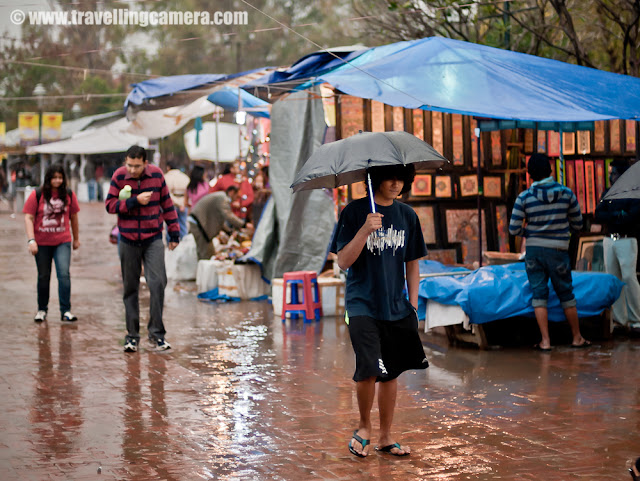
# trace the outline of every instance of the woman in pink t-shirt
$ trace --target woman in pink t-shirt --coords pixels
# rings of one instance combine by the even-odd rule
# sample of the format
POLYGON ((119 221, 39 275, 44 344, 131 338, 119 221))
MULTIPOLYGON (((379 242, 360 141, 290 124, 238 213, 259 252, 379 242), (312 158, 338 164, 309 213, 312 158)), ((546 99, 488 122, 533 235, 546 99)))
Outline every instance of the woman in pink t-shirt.
POLYGON ((209 193, 209 186, 207 181, 205 178, 205 172, 203 168, 197 165, 192 168, 190 176, 190 182, 187 188, 188 204, 190 208, 194 207, 201 198, 209 193))
POLYGON ((27 244, 29 252, 35 257, 38 274, 37 290, 38 310, 33 321, 40 322, 46 320, 48 308, 52 260, 55 261, 56 272, 58 281, 58 294, 62 321, 73 322, 78 318, 70 312, 70 294, 71 286, 69 270, 72 246, 74 250, 80 247, 78 220, 79 205, 75 194, 67 189, 67 181, 63 166, 57 163, 47 169, 42 187, 32 192, 26 201, 24 207, 26 233, 28 238, 27 244))

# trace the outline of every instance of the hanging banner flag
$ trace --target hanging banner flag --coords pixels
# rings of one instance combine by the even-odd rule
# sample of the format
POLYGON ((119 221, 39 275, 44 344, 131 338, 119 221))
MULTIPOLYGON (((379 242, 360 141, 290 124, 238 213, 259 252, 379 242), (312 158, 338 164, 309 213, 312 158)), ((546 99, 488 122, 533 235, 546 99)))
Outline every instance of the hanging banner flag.
POLYGON ((0 122, 0 146, 4 146, 5 145, 6 137, 6 123, 4 122, 0 122))
POLYGON ((42 120, 42 138, 43 142, 54 141, 61 139, 61 126, 63 117, 62 113, 56 112, 44 112, 42 120))
POLYGON ((29 112, 20 112, 18 115, 18 125, 21 143, 23 144, 28 143, 37 143, 39 139, 39 116, 37 113, 29 112))

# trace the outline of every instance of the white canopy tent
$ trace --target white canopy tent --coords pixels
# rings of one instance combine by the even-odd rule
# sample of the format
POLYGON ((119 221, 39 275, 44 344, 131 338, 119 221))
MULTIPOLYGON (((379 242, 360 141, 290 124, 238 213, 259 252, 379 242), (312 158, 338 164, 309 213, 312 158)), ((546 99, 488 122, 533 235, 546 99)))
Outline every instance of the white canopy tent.
POLYGON ((130 124, 125 117, 111 123, 97 128, 91 128, 78 132, 68 139, 60 141, 29 147, 26 154, 35 154, 39 153, 48 154, 95 154, 104 153, 123 152, 133 145, 139 145, 146 148, 149 146, 149 140, 146 136, 134 135, 126 131, 130 124))
POLYGON ((240 126, 235 124, 221 122, 216 126, 216 122, 203 122, 203 127, 199 134, 199 142, 196 146, 196 130, 194 129, 185 133, 184 138, 185 148, 190 159, 195 160, 204 160, 226 162, 233 162, 238 156, 245 155, 249 146, 249 141, 245 139, 240 126))
POLYGON ((213 114, 217 107, 207 100, 206 95, 192 102, 185 105, 176 106, 155 110, 143 110, 133 113, 128 109, 127 116, 130 120, 127 127, 126 131, 133 135, 139 135, 154 139, 165 137, 175 132, 181 128, 194 118, 213 114))

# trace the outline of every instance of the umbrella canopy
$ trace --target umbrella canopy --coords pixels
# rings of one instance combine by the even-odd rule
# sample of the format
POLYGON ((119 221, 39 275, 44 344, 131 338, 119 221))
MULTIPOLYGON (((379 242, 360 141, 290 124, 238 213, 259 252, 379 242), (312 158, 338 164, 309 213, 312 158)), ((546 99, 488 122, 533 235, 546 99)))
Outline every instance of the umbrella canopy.
POLYGON ((332 188, 366 180, 366 168, 402 164, 400 165, 414 164, 416 170, 439 167, 448 161, 430 145, 409 133, 402 131, 390 132, 361 132, 349 138, 325 144, 318 148, 299 171, 291 187, 296 192, 303 190, 322 188, 332 188))
POLYGON ((634 165, 627 169, 611 187, 603 198, 602 201, 609 201, 623 199, 640 199, 640 162, 636 162, 634 165))

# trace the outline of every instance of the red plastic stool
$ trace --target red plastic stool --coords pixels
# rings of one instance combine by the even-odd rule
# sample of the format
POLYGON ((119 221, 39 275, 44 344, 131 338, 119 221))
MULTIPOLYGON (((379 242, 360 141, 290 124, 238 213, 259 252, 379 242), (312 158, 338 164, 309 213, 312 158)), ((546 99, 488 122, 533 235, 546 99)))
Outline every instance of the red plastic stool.
POLYGON ((281 318, 285 321, 287 313, 290 313, 292 318, 297 318, 301 313, 304 317, 304 322, 309 322, 313 319, 319 320, 322 315, 322 308, 321 297, 316 272, 312 271, 297 271, 293 272, 284 273, 283 278, 283 302, 281 318), (290 287, 290 302, 287 304, 287 288, 290 287), (300 299, 298 291, 298 286, 302 286, 302 299, 300 299))

